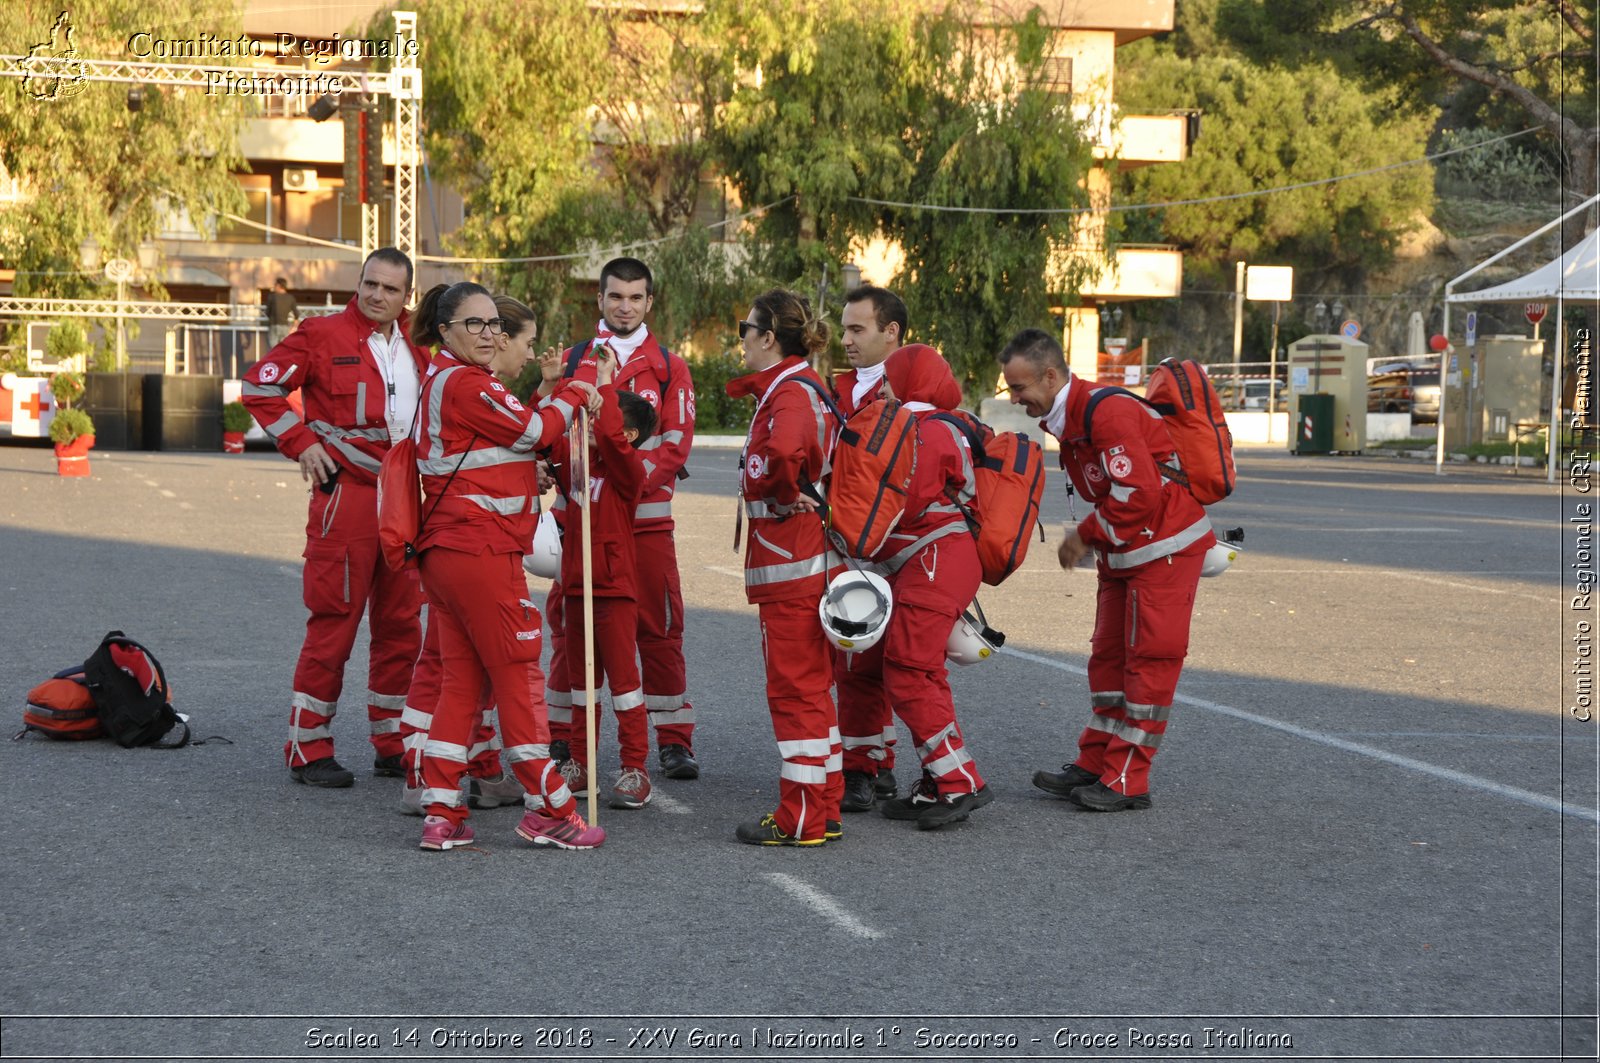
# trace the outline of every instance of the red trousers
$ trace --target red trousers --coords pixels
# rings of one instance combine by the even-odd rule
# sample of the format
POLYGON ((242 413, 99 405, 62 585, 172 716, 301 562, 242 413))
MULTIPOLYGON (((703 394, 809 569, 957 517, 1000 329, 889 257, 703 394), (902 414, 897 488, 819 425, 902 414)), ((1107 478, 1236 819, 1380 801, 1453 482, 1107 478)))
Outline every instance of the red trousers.
POLYGON ((1204 556, 1204 550, 1164 558, 1127 570, 1113 570, 1100 563, 1097 608, 1088 668, 1093 716, 1079 738, 1078 766, 1099 774, 1103 783, 1117 792, 1136 796, 1148 793, 1149 766, 1166 730, 1173 697, 1187 650, 1195 593, 1204 556))
POLYGON ((519 554, 469 554, 435 546, 422 552, 419 568, 430 599, 443 607, 438 611, 439 647, 443 673, 439 697, 422 757, 423 804, 426 812, 459 823, 469 815, 460 785, 469 759, 469 746, 487 679, 494 689, 505 739, 504 759, 526 791, 525 806, 557 817, 573 808, 573 796, 549 755, 549 738, 539 660, 542 624, 537 609, 529 599, 519 554))
MULTIPOLYGON (((572 697, 566 657, 565 592, 559 579, 553 579, 546 601, 546 625, 547 637, 552 651, 546 685, 546 699, 552 739, 571 743, 572 697)), ((579 735, 580 744, 586 739, 579 735)))
MULTIPOLYGON (((841 733, 856 732, 858 742, 877 726, 878 705, 890 704, 910 731, 925 773, 934 779, 941 793, 972 793, 985 784, 968 752, 956 720, 944 649, 957 617, 976 595, 982 574, 973 539, 965 533, 951 535, 929 544, 890 578, 893 605, 887 629, 879 643, 859 654, 841 654, 835 678, 839 689, 841 733)), ((859 745, 845 752, 845 766, 851 770, 876 771, 875 749, 859 745)))
MULTIPOLYGON (((646 770, 650 734, 644 714, 644 699, 636 657, 637 606, 633 599, 605 598, 593 600, 595 669, 591 682, 598 695, 604 677, 616 716, 622 768, 646 770)), ((568 596, 564 604, 566 621, 565 642, 565 674, 573 680, 570 743, 573 759, 587 765, 587 704, 583 681, 585 649, 582 596, 568 596)))
POLYGON ((637 644, 642 667, 644 701, 659 747, 675 743, 693 751, 694 710, 687 698, 686 666, 683 650, 684 613, 673 530, 640 529, 636 534, 636 586, 638 606, 637 644))
MULTIPOLYGON (((408 786, 421 786, 421 753, 429 733, 442 679, 442 666, 439 653, 439 622, 437 618, 442 606, 429 602, 421 654, 417 661, 400 723, 400 733, 404 750, 403 758, 408 786)), ((476 778, 498 778, 502 772, 499 752, 503 745, 496 731, 497 712, 492 706, 492 690, 486 686, 469 754, 468 772, 476 778)))
POLYGON ((824 635, 814 599, 804 599, 759 603, 768 703, 781 761, 777 824, 785 833, 803 840, 823 839, 827 820, 839 820, 843 788, 841 747, 834 704, 829 690, 832 669, 831 646, 824 635))
POLYGON ((370 640, 366 699, 371 741, 378 758, 402 753, 399 723, 421 641, 419 617, 422 601, 415 571, 392 572, 382 559, 377 538, 376 488, 344 476, 331 494, 311 490, 303 574, 303 599, 310 614, 293 681, 289 740, 285 747, 286 763, 292 767, 335 755, 331 725, 342 690, 344 672, 365 611, 367 615, 370 640))

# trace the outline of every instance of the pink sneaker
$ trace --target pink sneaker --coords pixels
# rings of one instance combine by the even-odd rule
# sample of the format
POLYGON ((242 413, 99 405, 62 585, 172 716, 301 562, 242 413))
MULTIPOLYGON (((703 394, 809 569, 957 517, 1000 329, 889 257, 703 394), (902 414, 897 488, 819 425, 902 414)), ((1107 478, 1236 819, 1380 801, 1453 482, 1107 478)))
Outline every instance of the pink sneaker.
POLYGON ((537 811, 527 811, 516 828, 516 834, 537 846, 553 846, 565 849, 590 849, 598 847, 606 839, 603 828, 588 826, 575 806, 565 817, 553 817, 537 811))
POLYGON ((425 819, 419 848, 426 850, 440 851, 471 844, 475 838, 475 833, 470 824, 464 821, 459 824, 453 825, 444 817, 429 815, 425 819))

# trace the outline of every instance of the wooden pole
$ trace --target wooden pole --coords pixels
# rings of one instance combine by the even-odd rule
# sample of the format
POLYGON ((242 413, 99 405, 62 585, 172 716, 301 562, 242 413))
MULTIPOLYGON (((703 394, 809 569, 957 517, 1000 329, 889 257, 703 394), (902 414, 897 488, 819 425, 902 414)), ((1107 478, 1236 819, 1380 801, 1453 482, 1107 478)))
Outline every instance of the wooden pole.
POLYGON ((588 824, 597 825, 597 726, 596 693, 594 682, 595 661, 593 603, 592 529, 589 475, 589 416, 587 408, 580 408, 574 423, 577 437, 573 449, 576 459, 575 481, 579 486, 582 560, 584 647, 584 683, 586 714, 587 786, 588 824))

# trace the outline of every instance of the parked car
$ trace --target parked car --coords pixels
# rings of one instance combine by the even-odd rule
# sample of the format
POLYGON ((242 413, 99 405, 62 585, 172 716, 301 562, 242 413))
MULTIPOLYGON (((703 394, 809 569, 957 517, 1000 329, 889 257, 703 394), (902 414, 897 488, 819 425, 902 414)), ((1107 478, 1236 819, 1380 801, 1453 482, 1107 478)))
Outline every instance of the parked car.
POLYGON ((1437 366, 1419 367, 1403 362, 1375 366, 1368 378, 1368 412, 1399 413, 1410 413, 1414 423, 1431 423, 1437 421, 1440 401, 1440 375, 1437 366))
POLYGON ((1276 405, 1272 408, 1278 411, 1286 409, 1284 401, 1284 380, 1274 381, 1270 378, 1246 378, 1243 382, 1244 393, 1242 402, 1238 401, 1235 384, 1227 383, 1217 385, 1218 397, 1225 409, 1240 409, 1248 411, 1266 411, 1269 407, 1269 397, 1276 393, 1276 405))

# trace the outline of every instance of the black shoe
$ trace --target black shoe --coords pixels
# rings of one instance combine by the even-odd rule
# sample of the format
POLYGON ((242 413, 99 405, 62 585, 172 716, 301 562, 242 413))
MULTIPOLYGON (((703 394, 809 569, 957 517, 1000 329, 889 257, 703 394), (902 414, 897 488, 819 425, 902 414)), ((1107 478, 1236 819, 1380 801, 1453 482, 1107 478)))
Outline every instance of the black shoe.
POLYGON ((892 770, 880 769, 873 781, 873 787, 877 796, 883 798, 894 798, 898 792, 898 787, 892 770))
POLYGON ((876 799, 873 777, 866 772, 852 771, 845 771, 843 782, 844 787, 840 805, 841 811, 849 813, 866 812, 873 809, 876 799))
POLYGON ((880 800, 878 806, 883 815, 887 818, 898 820, 918 820, 923 811, 938 803, 937 787, 930 776, 923 774, 905 797, 880 800))
POLYGON ((404 777, 405 773, 402 754, 375 757, 373 768, 373 775, 377 777, 404 777))
POLYGON ((1070 798, 1072 791, 1080 787, 1090 786, 1099 781, 1099 775, 1069 762, 1060 772, 1036 771, 1032 778, 1033 785, 1037 788, 1058 797, 1070 798))
POLYGON ((666 778, 682 780, 693 780, 699 777, 699 767, 697 761, 689 749, 679 744, 669 744, 660 748, 658 758, 666 778))
POLYGON ((346 788, 353 785, 354 775, 338 763, 336 759, 330 756, 290 768, 292 776, 297 782, 312 786, 328 788, 346 788))
POLYGON ((824 836, 825 840, 832 841, 842 838, 843 834, 843 825, 841 821, 837 820, 826 820, 824 836))
POLYGON ((558 766, 567 760, 571 759, 570 747, 568 742, 564 740, 554 740, 549 743, 549 759, 558 766))
POLYGON ((1139 795, 1124 795, 1113 790, 1102 782, 1097 781, 1091 785, 1075 788, 1068 796, 1069 800, 1080 807, 1088 810, 1100 812, 1112 812, 1126 810, 1143 810, 1152 807, 1152 798, 1148 793, 1139 795))
POLYGON ((736 838, 743 843, 767 846, 794 846, 809 847, 823 845, 827 840, 826 836, 812 840, 801 840, 785 833, 777 826, 774 814, 767 814, 756 822, 739 825, 736 830, 736 838))
POLYGON ((930 830, 967 819, 970 813, 992 801, 993 794, 985 784, 975 792, 957 795, 940 795, 936 801, 924 808, 917 818, 917 829, 930 830))

